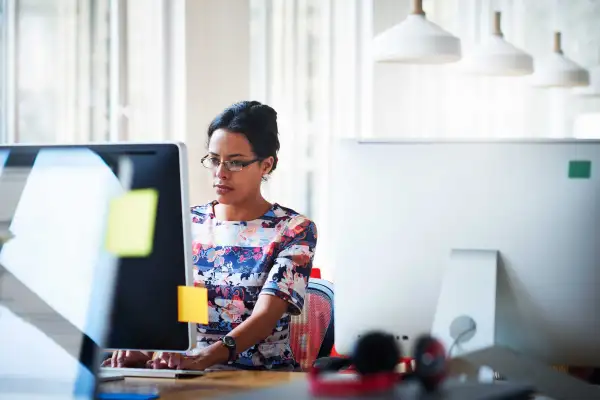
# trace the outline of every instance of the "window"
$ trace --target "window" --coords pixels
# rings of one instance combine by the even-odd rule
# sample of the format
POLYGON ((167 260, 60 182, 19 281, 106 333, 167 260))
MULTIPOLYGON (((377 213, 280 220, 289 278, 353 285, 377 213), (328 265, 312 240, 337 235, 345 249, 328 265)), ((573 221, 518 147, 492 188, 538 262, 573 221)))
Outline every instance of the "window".
POLYGON ((185 118, 185 23, 185 2, 178 0, 121 0, 113 3, 112 16, 111 49, 110 113, 111 117, 110 140, 129 141, 158 141, 167 139, 180 140, 185 137, 183 125, 185 118))
POLYGON ((318 226, 320 243, 314 264, 322 269, 324 278, 331 277, 328 230, 329 219, 328 206, 330 187, 329 172, 333 137, 341 136, 358 136, 362 125, 370 121, 370 109, 362 106, 370 97, 360 93, 365 89, 362 82, 364 47, 362 41, 369 34, 370 2, 363 0, 251 0, 251 97, 271 105, 278 113, 281 146, 279 166, 265 188, 266 198, 292 208, 314 220, 318 226))
POLYGON ((8 80, 7 73, 8 65, 7 61, 9 52, 7 46, 7 35, 8 29, 7 25, 8 21, 7 8, 7 0, 0 0, 0 143, 6 142, 8 140, 7 133, 8 122, 7 121, 7 84, 8 80))
POLYGON ((252 80, 255 86, 251 97, 260 99, 276 109, 279 117, 281 149, 278 169, 266 189, 267 195, 273 200, 295 209, 313 219, 317 218, 318 211, 315 207, 320 197, 317 189, 319 158, 322 154, 318 149, 322 141, 326 140, 329 133, 325 124, 330 107, 322 93, 331 85, 326 78, 329 64, 328 57, 323 57, 324 52, 330 51, 328 18, 330 2, 319 0, 256 0, 252 2, 251 42, 255 47, 252 52, 252 80))
POLYGON ((107 64, 108 0, 2 0, 2 30, 0 41, 3 56, 0 68, 2 93, 3 140, 27 143, 77 142, 105 138, 107 114, 107 64))
MULTIPOLYGON (((308 177, 313 163, 313 134, 315 113, 313 112, 315 100, 313 90, 316 78, 313 72, 318 68, 316 54, 315 20, 318 16, 318 8, 314 6, 315 0, 290 1, 280 0, 261 0, 253 2, 251 30, 255 36, 251 41, 265 47, 251 52, 254 57, 263 59, 251 63, 256 66, 251 72, 253 79, 263 79, 263 86, 258 89, 262 95, 262 100, 276 109, 278 113, 281 146, 279 167, 267 187, 267 195, 273 199, 311 217, 310 202, 306 195, 312 182, 308 177)), ((257 98, 258 93, 253 93, 252 97, 257 98)))

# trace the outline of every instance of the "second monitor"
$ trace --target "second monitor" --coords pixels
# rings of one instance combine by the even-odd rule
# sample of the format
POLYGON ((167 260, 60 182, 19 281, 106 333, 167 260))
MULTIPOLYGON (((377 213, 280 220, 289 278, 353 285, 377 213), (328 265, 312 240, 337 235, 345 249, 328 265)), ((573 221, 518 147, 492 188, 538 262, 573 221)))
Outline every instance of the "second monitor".
POLYGON ((481 141, 361 142, 345 140, 337 147, 334 159, 333 226, 336 291, 335 305, 336 349, 343 354, 349 353, 358 336, 368 330, 383 329, 395 333, 407 353, 417 335, 431 332, 445 274, 457 253, 466 251, 460 263, 469 263, 485 252, 498 254, 498 272, 487 282, 468 274, 460 277, 455 294, 460 297, 480 290, 481 296, 472 296, 468 307, 489 310, 493 332, 486 332, 480 324, 471 343, 485 335, 500 344, 550 364, 585 366, 600 366, 600 315, 600 176, 600 141, 481 141), (497 291, 493 303, 483 304, 490 297, 488 289, 497 291))

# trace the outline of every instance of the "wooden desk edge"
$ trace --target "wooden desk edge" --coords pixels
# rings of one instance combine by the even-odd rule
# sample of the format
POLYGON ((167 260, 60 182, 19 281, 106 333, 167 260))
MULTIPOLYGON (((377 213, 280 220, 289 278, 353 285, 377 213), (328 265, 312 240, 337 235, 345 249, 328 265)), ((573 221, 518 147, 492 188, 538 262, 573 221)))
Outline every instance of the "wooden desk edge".
POLYGON ((109 385, 113 388, 126 387, 131 385, 156 386, 160 393, 160 400, 186 400, 218 397, 236 393, 282 385, 296 379, 303 379, 307 374, 303 372, 273 371, 209 371, 205 375, 192 378, 171 379, 161 378, 127 378, 122 381, 109 382, 102 384, 101 388, 109 385))

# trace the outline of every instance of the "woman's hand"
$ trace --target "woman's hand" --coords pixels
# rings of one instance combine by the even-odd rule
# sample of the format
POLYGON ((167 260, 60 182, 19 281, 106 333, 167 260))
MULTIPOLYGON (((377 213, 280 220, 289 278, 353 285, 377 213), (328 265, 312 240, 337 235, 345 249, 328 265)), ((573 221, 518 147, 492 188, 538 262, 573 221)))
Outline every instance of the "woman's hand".
POLYGON ((211 366, 211 363, 209 363, 207 357, 201 354, 196 356, 187 356, 182 354, 163 352, 155 357, 154 359, 147 361, 146 366, 147 368, 160 369, 192 370, 203 370, 211 366))
POLYGON ((214 365, 227 360, 228 351, 221 345, 214 345, 204 349, 200 354, 192 356, 188 356, 178 353, 171 353, 167 352, 157 353, 153 359, 147 362, 146 367, 156 369, 198 370, 204 370, 214 365))
POLYGON ((113 352, 111 358, 107 359, 102 363, 102 367, 125 368, 144 368, 149 360, 151 360, 152 356, 146 352, 136 351, 131 351, 119 350, 113 352))

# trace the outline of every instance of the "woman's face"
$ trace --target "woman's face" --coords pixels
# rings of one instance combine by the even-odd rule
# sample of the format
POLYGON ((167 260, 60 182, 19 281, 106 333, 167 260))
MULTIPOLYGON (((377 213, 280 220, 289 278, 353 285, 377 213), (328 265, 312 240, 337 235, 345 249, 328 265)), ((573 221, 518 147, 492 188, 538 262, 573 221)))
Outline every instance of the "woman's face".
POLYGON ((219 128, 213 134, 209 142, 208 157, 216 167, 212 168, 213 183, 216 193, 216 200, 222 204, 239 204, 259 196, 262 179, 271 169, 273 161, 272 157, 258 161, 247 138, 242 134, 230 132, 219 128), (238 171, 230 171, 227 167, 228 163, 232 169, 242 169, 238 171))

